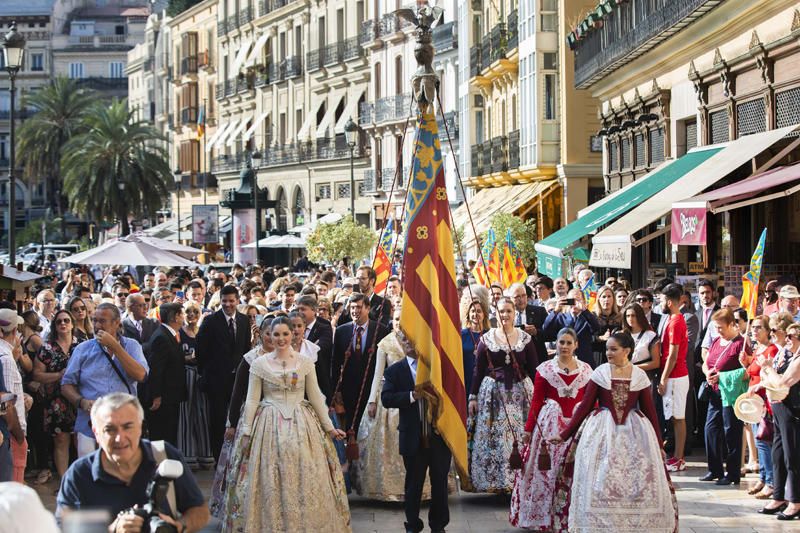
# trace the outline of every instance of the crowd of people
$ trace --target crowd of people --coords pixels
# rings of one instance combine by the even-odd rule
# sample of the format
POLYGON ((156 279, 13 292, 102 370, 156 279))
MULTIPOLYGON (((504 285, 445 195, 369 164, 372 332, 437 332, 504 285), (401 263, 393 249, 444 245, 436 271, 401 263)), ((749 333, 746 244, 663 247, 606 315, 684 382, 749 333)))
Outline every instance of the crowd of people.
MULTIPOLYGON (((185 472, 175 481, 177 501, 168 506, 178 530, 199 530, 212 514, 226 531, 350 531, 349 491, 377 501, 405 501, 405 531, 420 532, 419 501, 430 498, 429 527, 443 532, 449 520, 447 500, 456 485, 448 449, 425 416, 425 400, 415 389, 417 354, 399 328, 403 280, 392 274, 382 295, 375 294, 376 272, 370 267, 313 268, 308 272, 235 265, 230 272, 207 269, 68 269, 25 301, 9 293, 0 305, 0 439, 0 480, 41 484, 59 478, 58 517, 94 504, 108 507, 115 531, 136 531, 143 518, 125 510, 147 502, 145 487, 163 458, 180 460, 185 472), (214 468, 214 485, 206 503, 191 471, 214 468), (140 492, 111 502, 122 485, 140 492)), ((800 518, 800 344, 800 295, 794 285, 769 281, 757 316, 751 319, 733 295, 722 296, 712 282, 701 279, 694 294, 667 278, 648 288, 634 289, 624 280, 611 277, 589 290, 597 275, 579 266, 568 279, 531 276, 524 284, 479 286, 464 272, 458 278, 468 434, 468 476, 461 479, 461 490, 510 494, 510 524, 541 531, 614 529, 677 530, 678 512, 670 473, 685 471, 688 452, 705 448, 709 468, 702 481, 736 486, 748 472, 759 476, 749 494, 767 501, 759 512, 785 520, 800 518), (756 419, 740 414, 741 399, 765 406, 756 419)))

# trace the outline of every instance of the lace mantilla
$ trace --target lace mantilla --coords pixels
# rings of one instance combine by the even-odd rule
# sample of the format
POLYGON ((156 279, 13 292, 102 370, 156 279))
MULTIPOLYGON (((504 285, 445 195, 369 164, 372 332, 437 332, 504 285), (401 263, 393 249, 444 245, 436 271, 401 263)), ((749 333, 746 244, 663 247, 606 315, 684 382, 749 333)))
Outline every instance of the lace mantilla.
POLYGON ((378 348, 387 354, 387 358, 390 365, 404 358, 405 356, 401 346, 397 340, 395 332, 391 332, 378 343, 378 348))
MULTIPOLYGON (((259 357, 250 365, 250 373, 251 373, 268 382, 281 388, 288 386, 284 380, 284 371, 272 369, 269 365, 269 357, 259 357)), ((315 365, 307 358, 302 356, 297 358, 297 366, 293 369, 287 369, 288 374, 296 373, 299 376, 304 376, 311 372, 315 372, 315 365)))
POLYGON ((574 371, 564 373, 558 366, 556 358, 543 363, 537 368, 537 372, 556 390, 561 398, 576 398, 580 389, 586 385, 591 379, 592 370, 589 364, 578 360, 578 368, 574 371), (568 386, 562 378, 561 375, 572 375, 577 373, 577 376, 568 386))
MULTIPOLYGON (((492 328, 481 337, 484 343, 489 350, 493 352, 505 352, 507 349, 507 345, 505 342, 505 336, 500 328, 492 328), (503 341, 498 341, 499 336, 503 341)), ((511 347, 511 351, 518 352, 522 351, 531 340, 531 336, 522 330, 518 330, 518 341, 511 347)))

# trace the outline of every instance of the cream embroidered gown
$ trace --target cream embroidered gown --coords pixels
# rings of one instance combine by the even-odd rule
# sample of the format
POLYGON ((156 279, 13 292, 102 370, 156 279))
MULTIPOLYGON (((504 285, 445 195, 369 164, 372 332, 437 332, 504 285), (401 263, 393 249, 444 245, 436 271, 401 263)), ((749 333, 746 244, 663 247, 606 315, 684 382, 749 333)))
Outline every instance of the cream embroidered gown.
POLYGON ((244 411, 241 430, 236 438, 232 471, 234 482, 229 484, 222 513, 224 531, 247 532, 351 532, 350 515, 343 476, 333 443, 327 433, 332 428, 323 396, 317 384, 314 362, 299 356, 297 368, 279 369, 272 358, 260 357, 251 364, 248 393, 244 411), (244 436, 251 436, 248 444, 244 436))

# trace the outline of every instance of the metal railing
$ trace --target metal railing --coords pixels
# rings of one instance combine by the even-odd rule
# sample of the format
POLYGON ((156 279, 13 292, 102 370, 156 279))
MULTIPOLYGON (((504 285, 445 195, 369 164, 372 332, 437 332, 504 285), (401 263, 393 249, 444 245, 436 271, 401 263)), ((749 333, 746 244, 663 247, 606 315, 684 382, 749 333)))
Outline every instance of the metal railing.
POLYGON ((458 114, 454 111, 444 113, 444 121, 441 117, 437 116, 437 124, 439 132, 440 141, 444 147, 447 147, 447 134, 449 130, 451 140, 455 143, 459 138, 458 121, 458 114), (444 127, 446 122, 447 128, 444 127))
POLYGON ((270 79, 272 83, 277 83, 300 76, 303 72, 301 58, 298 56, 291 56, 278 63, 273 64, 270 79))
POLYGON ((456 49, 458 46, 457 25, 452 21, 445 24, 435 27, 433 31, 433 43, 436 53, 440 53, 451 50, 456 49))
POLYGON ((508 170, 508 137, 504 136, 501 136, 492 138, 491 143, 491 162, 492 172, 502 172, 508 170))
POLYGON ((239 26, 242 26, 252 21, 254 17, 253 11, 251 6, 248 6, 243 9, 239 11, 238 20, 239 26))
POLYGON ((363 183, 363 187, 364 193, 374 193, 378 192, 377 184, 381 181, 381 170, 367 169, 364 173, 363 183))
MULTIPOLYGON (((282 145, 273 145, 263 150, 263 157, 262 168, 330 160, 349 159, 351 151, 342 134, 334 138, 320 138, 314 141, 293 143, 282 145)), ((237 171, 246 164, 248 157, 245 152, 239 152, 235 154, 218 156, 211 161, 212 172, 219 171, 237 171)), ((357 158, 365 157, 369 154, 363 141, 356 146, 353 155, 357 158)))
POLYGON ((492 63, 502 58, 506 57, 508 46, 508 37, 505 23, 500 23, 493 27, 490 36, 491 43, 490 62, 492 63))
POLYGON ((367 102, 361 102, 359 106, 359 125, 363 127, 366 126, 370 126, 373 124, 375 108, 374 104, 367 102))
POLYGON ((483 69, 481 47, 479 43, 470 47, 470 77, 475 77, 479 76, 483 69))
POLYGON ((476 144, 471 146, 471 158, 470 175, 473 177, 481 176, 484 174, 483 167, 483 161, 482 144, 476 144))
POLYGON ((358 37, 353 37, 348 39, 344 42, 343 59, 346 61, 362 57, 366 54, 362 46, 360 45, 358 37))
POLYGON ((654 2, 650 0, 631 0, 616 7, 603 21, 602 27, 591 30, 584 38, 575 43, 575 87, 580 88, 587 88, 595 81, 653 48, 699 18, 722 2, 722 0, 671 0, 667 2, 654 2))
POLYGON ((225 96, 225 84, 223 83, 217 83, 215 86, 215 97, 218 101, 219 100, 223 99, 225 96))
POLYGON ((379 27, 378 32, 380 37, 384 37, 395 33, 400 31, 401 27, 400 23, 396 15, 390 13, 382 16, 379 20, 379 27))
POLYGON ((241 76, 236 78, 236 93, 238 94, 250 90, 254 89, 254 76, 241 76))
POLYGON ((401 120, 406 118, 411 112, 412 93, 404 93, 398 95, 381 98, 376 102, 374 119, 376 124, 392 120, 401 120))
POLYGON ((115 78, 95 77, 89 77, 87 78, 81 78, 76 80, 78 85, 81 87, 88 88, 95 90, 120 90, 128 88, 128 77, 115 78))
POLYGON ((235 92, 236 88, 236 80, 232 79, 227 79, 229 80, 225 80, 225 93, 224 93, 226 97, 232 96, 235 92))
POLYGON ((324 50, 323 65, 328 66, 343 62, 344 48, 344 43, 340 42, 327 45, 324 50))
POLYGON ((188 56, 181 59, 181 66, 180 71, 182 75, 191 74, 196 74, 198 69, 198 60, 197 56, 188 56))
POLYGON ((518 10, 515 9, 509 13, 507 20, 507 50, 512 50, 518 47, 519 40, 518 27, 519 19, 518 10))
POLYGON ((289 4, 295 0, 260 0, 259 5, 259 16, 263 16, 267 14, 272 11, 276 10, 289 4))
POLYGON ((262 70, 260 70, 255 74, 254 85, 256 87, 262 87, 270 83, 270 71, 272 70, 266 67, 262 70))
POLYGON ((322 60, 324 53, 324 49, 317 49, 307 52, 306 59, 306 67, 308 72, 313 72, 320 69, 322 66, 323 61, 322 60))
POLYGON ((358 42, 362 45, 370 43, 376 40, 379 36, 379 22, 377 19, 363 20, 359 33, 358 42))
POLYGON ((198 107, 186 107, 181 110, 181 123, 185 124, 188 123, 197 123, 198 115, 198 107))
POLYGON ((226 19, 222 19, 217 21, 217 36, 219 37, 224 36, 227 32, 227 23, 226 19))
POLYGON ((234 14, 234 15, 228 17, 226 22, 227 26, 227 32, 231 32, 239 28, 238 15, 234 14))
MULTIPOLYGON (((381 190, 388 193, 392 190, 392 185, 398 170, 394 167, 389 167, 381 169, 381 190)), ((401 191, 405 189, 407 185, 407 180, 410 168, 411 167, 406 166, 399 170, 399 175, 397 175, 397 181, 394 185, 394 191, 401 191)))
POLYGON ((517 169, 520 165, 520 130, 515 130, 508 133, 508 169, 517 169))

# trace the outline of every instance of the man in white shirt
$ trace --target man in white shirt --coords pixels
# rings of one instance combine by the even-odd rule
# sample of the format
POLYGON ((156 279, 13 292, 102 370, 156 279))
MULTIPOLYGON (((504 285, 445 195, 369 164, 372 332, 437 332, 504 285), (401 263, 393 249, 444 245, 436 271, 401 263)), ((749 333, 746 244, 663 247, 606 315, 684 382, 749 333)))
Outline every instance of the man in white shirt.
POLYGON ((779 312, 786 312, 792 315, 795 322, 800 322, 800 294, 795 286, 789 285, 785 285, 780 289, 779 296, 779 312))
POLYGON ((50 328, 50 324, 53 317, 55 315, 57 304, 54 291, 48 289, 43 289, 36 296, 35 310, 39 316, 39 322, 43 329, 41 335, 43 339, 47 338, 50 328))
MULTIPOLYGON (((9 429, 12 435, 11 444, 13 467, 13 481, 24 483, 24 473, 27 461, 27 454, 28 446, 25 435, 27 430, 26 419, 25 397, 23 389, 22 377, 17 367, 16 360, 22 355, 21 338, 18 332, 18 326, 22 324, 24 320, 12 309, 0 309, 0 366, 2 366, 3 380, 10 393, 15 394, 14 410, 16 415, 16 424, 13 415, 9 421, 9 429)), ((51 292, 49 297, 54 298, 51 292)))

